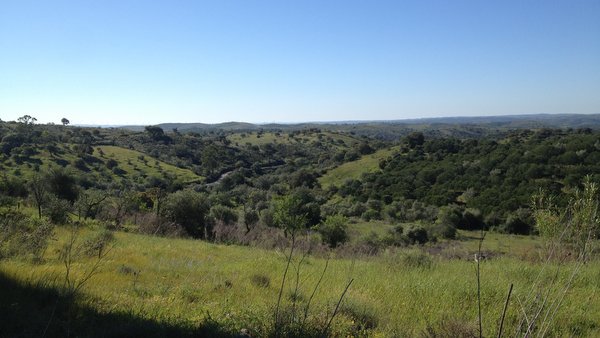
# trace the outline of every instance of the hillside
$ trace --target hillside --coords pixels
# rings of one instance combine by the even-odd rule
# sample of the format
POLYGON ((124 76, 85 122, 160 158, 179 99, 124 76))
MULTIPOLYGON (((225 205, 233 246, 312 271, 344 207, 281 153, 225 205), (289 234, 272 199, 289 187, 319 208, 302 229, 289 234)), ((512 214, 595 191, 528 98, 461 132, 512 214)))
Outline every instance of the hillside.
POLYGON ((190 170, 179 168, 140 152, 115 146, 109 146, 101 145, 90 148, 89 153, 81 153, 77 144, 63 144, 57 143, 49 151, 48 147, 33 149, 25 155, 15 156, 9 161, 2 163, 4 174, 29 179, 37 172, 46 172, 53 168, 68 168, 86 177, 86 180, 106 184, 121 181, 125 182, 145 180, 150 177, 163 178, 181 181, 185 183, 201 182, 203 178, 197 175, 190 170))
POLYGON ((325 189, 333 185, 338 187, 347 181, 360 179, 363 174, 368 173, 372 173, 379 170, 379 162, 382 160, 387 158, 400 149, 397 147, 389 147, 391 148, 381 149, 372 154, 364 155, 358 160, 347 162, 329 171, 319 179, 321 186, 325 189))
POLYGON ((129 175, 152 176, 159 177, 164 176, 173 177, 184 182, 184 184, 195 183, 201 182, 203 178, 190 170, 177 167, 159 160, 140 152, 115 146, 96 146, 93 155, 110 160, 115 160, 118 167, 126 172, 121 175, 129 175))

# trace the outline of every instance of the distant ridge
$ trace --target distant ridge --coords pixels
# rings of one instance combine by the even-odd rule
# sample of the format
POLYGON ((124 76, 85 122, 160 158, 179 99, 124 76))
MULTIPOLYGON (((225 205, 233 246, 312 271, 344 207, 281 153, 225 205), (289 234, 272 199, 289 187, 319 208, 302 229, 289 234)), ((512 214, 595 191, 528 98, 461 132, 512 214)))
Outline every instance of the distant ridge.
MULTIPOLYGON (((285 123, 258 123, 238 122, 234 121, 214 124, 200 123, 162 123, 157 125, 166 131, 176 130, 184 132, 219 130, 236 131, 271 130, 295 130, 309 128, 320 128, 327 127, 331 129, 347 129, 351 126, 364 126, 375 127, 379 125, 388 126, 393 125, 411 128, 419 127, 418 129, 427 127, 469 125, 492 128, 514 129, 531 128, 585 128, 600 129, 600 114, 527 114, 522 115, 480 116, 466 116, 387 120, 329 121, 321 122, 285 123)), ((129 126, 119 126, 122 128, 137 131, 143 131, 145 126, 139 125, 131 125, 129 126)))

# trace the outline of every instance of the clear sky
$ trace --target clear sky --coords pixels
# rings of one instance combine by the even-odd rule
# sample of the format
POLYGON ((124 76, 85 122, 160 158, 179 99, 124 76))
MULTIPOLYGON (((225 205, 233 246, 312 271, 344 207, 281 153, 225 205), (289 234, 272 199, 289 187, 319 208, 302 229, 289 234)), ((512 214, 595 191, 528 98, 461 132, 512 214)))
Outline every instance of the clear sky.
POLYGON ((600 113, 600 1, 507 0, 375 1, 284 0, 270 1, 240 0, 191 1, 109 0, 46 1, 0 0, 0 120, 13 120, 27 113, 42 122, 59 122, 63 116, 78 124, 153 124, 163 122, 198 122, 213 123, 227 121, 272 122, 393 119, 441 116, 490 115, 537 113, 600 113))

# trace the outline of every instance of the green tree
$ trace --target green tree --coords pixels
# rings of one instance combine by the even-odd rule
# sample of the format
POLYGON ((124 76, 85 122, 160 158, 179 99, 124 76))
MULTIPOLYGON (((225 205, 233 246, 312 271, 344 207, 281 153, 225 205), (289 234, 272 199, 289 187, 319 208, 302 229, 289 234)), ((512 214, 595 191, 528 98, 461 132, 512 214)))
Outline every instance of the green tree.
POLYGON ((210 215, 216 220, 226 225, 231 225, 238 221, 238 215, 235 210, 229 207, 222 205, 214 205, 210 211, 210 215))
POLYGON ((254 209, 244 210, 244 224, 246 228, 246 233, 249 233, 254 226, 258 223, 259 219, 259 215, 254 209))
POLYGON ((274 226, 284 229, 285 234, 291 234, 293 238, 297 232, 306 228, 308 224, 307 215, 303 213, 301 199, 295 195, 287 195, 274 200, 273 220, 274 226))
POLYGON ((317 227, 317 231, 321 234, 323 242, 334 248, 343 243, 347 241, 348 237, 347 230, 347 218, 342 215, 337 215, 329 216, 317 227))
POLYGON ((162 204, 161 214, 171 221, 183 227, 190 236, 197 238, 202 238, 206 239, 210 237, 210 230, 209 216, 210 206, 208 200, 205 195, 189 189, 178 191, 167 196, 165 200, 162 204))

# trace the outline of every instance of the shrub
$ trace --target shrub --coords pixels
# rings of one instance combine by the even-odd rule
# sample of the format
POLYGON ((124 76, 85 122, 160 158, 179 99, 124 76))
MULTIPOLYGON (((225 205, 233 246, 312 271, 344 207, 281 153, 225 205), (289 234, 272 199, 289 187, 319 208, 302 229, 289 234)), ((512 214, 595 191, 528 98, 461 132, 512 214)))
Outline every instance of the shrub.
POLYGON ((419 250, 415 251, 411 251, 403 252, 399 257, 400 261, 405 267, 416 268, 431 268, 433 264, 433 260, 432 260, 431 256, 419 250))
POLYGON ((439 323, 433 324, 429 324, 422 334, 423 338, 452 338, 456 337, 467 338, 472 338, 479 337, 478 330, 475 324, 471 322, 465 322, 464 320, 444 318, 439 323))
POLYGON ((376 220, 381 219, 380 212, 379 212, 376 210, 372 209, 368 209, 361 215, 362 219, 366 220, 364 221, 376 220))
POLYGON ((38 219, 30 218, 19 212, 10 211, 0 215, 0 258, 4 257, 23 256, 30 256, 35 260, 40 261, 48 245, 48 242, 54 231, 54 226, 43 219, 38 219))
POLYGON ((462 214, 462 226, 466 229, 475 230, 484 228, 484 224, 481 212, 476 209, 466 209, 462 214))
POLYGON ((238 216, 235 210, 226 206, 222 205, 214 205, 210 211, 210 215, 217 221, 221 222, 226 225, 234 224, 238 220, 238 216))
POLYGON ((450 226, 455 227, 461 227, 462 218, 462 214, 460 210, 457 206, 453 205, 449 205, 440 208, 437 216, 436 223, 450 226))
POLYGON ((190 236, 200 238, 204 238, 208 237, 211 230, 208 220, 209 212, 209 204, 205 195, 196 192, 190 189, 178 191, 169 195, 164 201, 161 213, 169 220, 183 227, 190 236))
POLYGON ((429 229, 431 234, 435 237, 447 239, 454 239, 456 238, 457 230, 453 225, 446 223, 437 223, 436 221, 436 223, 432 225, 429 229))
POLYGON ((268 288, 270 285, 270 278, 267 276, 263 274, 255 274, 251 276, 251 281, 253 285, 264 288, 268 288))
POLYGON ((107 168, 112 170, 114 168, 118 166, 118 162, 117 161, 113 159, 109 159, 108 161, 107 159, 106 166, 107 168))
POLYGON ((531 224, 531 212, 526 209, 518 209, 516 212, 509 214, 504 223, 500 227, 500 231, 506 233, 526 235, 530 233, 532 229, 531 224))
POLYGON ((69 202, 52 195, 49 199, 45 213, 51 222, 55 224, 64 224, 68 222, 69 218, 69 213, 71 206, 69 202))
POLYGON ((347 229, 347 220, 344 216, 340 215, 335 215, 329 217, 317 227, 317 231, 321 234, 323 242, 334 248, 340 244, 346 242, 348 238, 347 229))
POLYGON ((407 245, 409 241, 408 240, 406 236, 404 234, 404 229, 402 225, 396 225, 393 229, 392 228, 384 238, 383 241, 386 245, 400 246, 404 246, 407 245))
POLYGON ((113 232, 105 230, 98 233, 94 236, 88 239, 84 242, 82 247, 85 254, 91 257, 96 256, 99 258, 101 258, 107 247, 110 243, 114 242, 115 238, 113 232))
POLYGON ((427 231, 421 226, 414 226, 408 229, 407 229, 405 233, 406 237, 411 244, 424 244, 428 242, 429 241, 429 237, 427 231))

